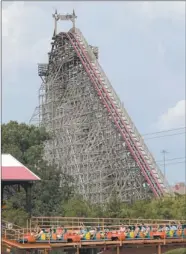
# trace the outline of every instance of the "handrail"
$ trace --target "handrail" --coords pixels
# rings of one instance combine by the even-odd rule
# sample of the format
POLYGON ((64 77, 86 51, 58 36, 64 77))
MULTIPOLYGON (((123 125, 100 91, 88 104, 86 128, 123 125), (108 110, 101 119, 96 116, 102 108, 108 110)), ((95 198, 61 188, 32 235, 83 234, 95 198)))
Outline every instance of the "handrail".
MULTIPOLYGON (((36 249, 39 243, 44 243, 34 237, 33 236, 34 242, 30 243, 27 239, 25 243, 25 239, 30 235, 24 236, 28 233, 28 229, 20 228, 22 229, 6 229, 5 225, 2 228, 2 241, 10 246, 23 249, 24 244, 26 243, 25 247, 31 246, 36 249), (34 246, 34 244, 38 244, 37 245, 34 246)), ((99 226, 99 231, 108 232, 113 232, 114 233, 119 232, 121 224, 115 225, 107 225, 103 223, 107 220, 117 220, 122 218, 89 218, 67 217, 33 217, 30 219, 35 219, 40 220, 44 222, 44 219, 55 219, 59 222, 59 218, 63 219, 70 219, 74 222, 75 219, 79 224, 81 219, 90 220, 94 220, 96 219, 99 223, 99 225, 91 224, 89 220, 89 225, 83 225, 88 227, 92 227, 99 226)), ((176 239, 183 239, 186 235, 186 219, 185 224, 180 221, 170 220, 159 220, 165 222, 160 224, 155 223, 151 224, 147 223, 147 224, 143 223, 144 226, 148 226, 151 230, 154 225, 158 231, 159 226, 164 226, 165 224, 171 226, 172 221, 173 222, 181 227, 181 230, 178 232, 181 232, 176 239), (170 223, 165 223, 167 221, 170 223)), ((71 233, 79 235, 80 230, 81 226, 80 225, 76 226, 74 223, 73 227, 69 226, 65 227, 67 236, 73 234, 71 233)), ((46 247, 51 247, 51 240, 54 246, 58 247, 59 242, 55 241, 51 233, 47 233, 45 230, 43 233, 46 237, 45 244, 50 244, 46 247)), ((47 228, 51 228, 57 229, 57 225, 53 223, 44 228, 44 225, 40 225, 43 229, 47 228)), ((80 244, 85 242, 80 239, 80 241, 74 239, 72 244, 80 244)), ((124 224, 122 225, 128 227, 137 225, 139 226, 143 226, 136 223, 134 224, 124 224)), ((62 243, 64 247, 69 245, 68 240, 62 243)), ((102 239, 103 242, 108 236, 105 235, 102 239)), ((138 218, 134 220, 146 220, 142 219, 138 218)), ((140 239, 132 239, 137 242, 140 239)), ((33 232, 33 228, 31 228, 32 233, 33 232)), ((93 242, 96 244, 96 241, 93 242)), ((132 222, 130 218, 130 222, 132 222)), ((125 240, 127 241, 127 237, 125 240)), ((88 240, 86 242, 89 243, 88 240)), ((168 230, 171 231, 171 229, 168 230)), ((111 242, 114 243, 114 241, 111 242)), ((144 238, 146 237, 141 237, 144 238)))
POLYGON ((69 225, 67 226, 76 225, 81 225, 81 223, 86 224, 97 224, 110 225, 117 226, 123 224, 137 224, 141 223, 148 224, 169 224, 173 223, 180 224, 186 224, 186 220, 173 220, 153 219, 143 219, 135 218, 137 219, 131 218, 93 218, 75 217, 32 217, 30 222, 30 226, 34 224, 34 226, 38 224, 41 226, 42 225, 50 225, 54 224, 63 225, 69 225))
MULTIPOLYGON (((19 230, 13 230, 5 229, 5 226, 3 232, 2 237, 3 241, 11 244, 11 243, 15 245, 19 244, 19 248, 22 244, 22 246, 26 243, 25 240, 25 233, 29 232, 24 230, 25 229, 19 230)), ((101 218, 98 218, 100 223, 98 226, 99 226, 99 231, 108 232, 119 232, 121 224, 119 225, 114 225, 108 226, 110 225, 104 225, 100 219, 101 218)), ((65 227, 67 235, 71 236, 71 233, 79 235, 80 226, 78 226, 78 228, 75 224, 74 227, 65 227)), ((178 225, 182 228, 180 228, 181 235, 180 235, 175 239, 184 239, 184 236, 186 236, 186 224, 181 224, 178 221, 178 225)), ((45 242, 50 244, 52 239, 54 245, 60 242, 55 242, 51 233, 49 234, 45 231, 42 233, 45 234, 46 239, 45 242)), ((149 226, 151 230, 153 226, 155 226, 158 231, 159 226, 163 226, 166 224, 164 223, 158 224, 153 223, 155 224, 143 224, 145 226, 149 226)), ((52 228, 57 229, 56 225, 47 225, 47 229, 52 228)), ((135 224, 124 224, 122 225, 128 227, 132 226, 132 227, 137 225, 135 224)), ((40 240, 36 240, 34 236, 35 241, 31 244, 37 243, 35 244, 40 244, 40 240)), ((91 225, 90 224, 86 226, 93 227, 97 226, 95 224, 91 225)), ((69 244, 67 242, 63 242, 64 246, 69 244)), ((78 243, 82 243, 82 239, 80 239, 80 242, 78 239, 78 243)), ((77 240, 73 240, 73 244, 75 244, 77 240)), ((170 223, 165 225, 170 226, 171 226, 171 223, 170 223)), ((136 240, 136 242, 140 240, 137 239, 133 239, 134 241, 136 240)), ((103 242, 104 240, 106 236, 102 239, 103 242)), ((40 219, 44 219, 41 216, 40 219)), ((45 226, 41 228, 45 229, 45 226)), ((171 232, 171 229, 167 230, 171 232)), ((143 226, 141 225, 138 224, 138 226, 143 226)), ((56 217, 57 219, 60 217, 56 217)), ((62 217, 63 219, 66 217, 62 217)), ((26 236, 28 237, 30 234, 26 236)), ((29 243, 28 241, 27 246, 29 243)), ((39 218, 37 217, 36 217, 34 218, 39 218)), ((51 218, 56 218, 54 217, 53 217, 51 218)), ((42 244, 42 239, 41 242, 42 244)))
POLYGON ((26 232, 28 231, 24 229, 19 226, 14 224, 14 223, 4 220, 2 220, 2 235, 5 239, 14 240, 18 240, 24 236, 24 232, 26 232), (12 228, 8 228, 8 224, 11 224, 12 228))
POLYGON ((96 65, 110 89, 111 89, 113 97, 115 97, 115 99, 118 104, 119 109, 123 111, 124 117, 126 117, 134 133, 138 139, 140 143, 147 155, 149 160, 151 161, 151 164, 147 162, 148 164, 153 166, 159 176, 159 177, 161 181, 164 186, 165 190, 169 191, 170 194, 172 191, 168 184, 167 180, 164 178, 162 173, 160 169, 156 163, 150 151, 149 150, 140 134, 132 121, 126 110, 122 104, 114 89, 111 84, 103 70, 92 51, 83 35, 79 29, 76 29, 75 32, 77 34, 80 36, 87 50, 87 52, 91 59, 94 64, 96 64, 96 65))
POLYGON ((1 222, 2 226, 4 224, 8 225, 6 224, 12 224, 13 228, 22 229, 21 227, 11 222, 4 220, 2 220, 1 222))
POLYGON ((119 217, 115 218, 111 217, 71 217, 55 216, 44 216, 38 217, 36 216, 32 216, 31 219, 49 219, 53 218, 58 219, 64 219, 79 220, 83 219, 90 220, 105 220, 109 219, 110 220, 131 220, 148 221, 166 221, 177 222, 175 221, 179 222, 183 221, 186 222, 186 219, 182 220, 178 220, 172 219, 171 220, 165 219, 153 219, 137 218, 131 218, 127 217, 125 218, 119 217))
POLYGON ((4 228, 2 231, 2 235, 5 239, 14 240, 18 240, 23 238, 24 234, 24 232, 28 232, 23 229, 19 230, 12 229, 8 229, 4 228))

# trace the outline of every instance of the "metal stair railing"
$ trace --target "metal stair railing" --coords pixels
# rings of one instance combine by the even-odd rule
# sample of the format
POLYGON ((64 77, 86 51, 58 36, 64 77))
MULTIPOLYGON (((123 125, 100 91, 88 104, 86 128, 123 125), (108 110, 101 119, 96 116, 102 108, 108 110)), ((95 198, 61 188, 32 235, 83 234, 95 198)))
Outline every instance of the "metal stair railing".
POLYGON ((128 146, 130 151, 133 155, 135 159, 142 171, 147 181, 151 187, 153 191, 156 196, 161 196, 162 194, 162 190, 154 175, 152 173, 141 152, 137 147, 133 141, 128 129, 127 130, 126 125, 119 115, 113 103, 110 99, 110 97, 100 81, 99 78, 93 69, 91 64, 89 60, 87 59, 86 54, 76 38, 73 33, 65 33, 68 38, 73 46, 82 63, 86 70, 96 89, 105 106, 112 116, 113 120, 120 131, 124 139, 128 146), (125 131, 122 130, 125 129, 125 131))
POLYGON ((3 228, 8 228, 11 229, 9 228, 14 229, 23 229, 21 227, 15 224, 5 220, 2 220, 1 224, 3 228))
POLYGON ((62 225, 67 229, 71 229, 77 227, 81 227, 82 223, 87 226, 94 226, 94 227, 98 226, 102 224, 105 227, 109 225, 115 227, 120 227, 121 224, 126 225, 130 225, 130 226, 138 224, 159 225, 165 225, 163 224, 169 225, 173 223, 178 224, 186 224, 186 220, 173 220, 153 219, 133 218, 101 218, 97 218, 91 217, 87 218, 83 217, 62 217, 58 216, 56 217, 33 217, 29 220, 31 220, 29 224, 34 225, 32 226, 37 225, 39 224, 41 228, 58 227, 62 225))
MULTIPOLYGON (((110 88, 110 91, 115 100, 117 104, 118 109, 122 111, 121 113, 123 113, 122 116, 126 118, 128 121, 130 128, 130 132, 135 134, 137 140, 136 144, 137 143, 138 147, 141 147, 146 153, 146 155, 150 163, 147 161, 150 167, 153 167, 159 177, 154 176, 162 181, 163 186, 164 184, 165 191, 167 190, 171 191, 171 190, 168 183, 164 177, 160 169, 156 163, 153 156, 149 150, 140 134, 132 121, 126 110, 122 104, 119 98, 111 84, 102 68, 96 58, 86 40, 83 35, 79 29, 76 29, 76 33, 75 36, 81 40, 85 46, 86 50, 88 54, 92 60, 93 64, 95 65, 100 72, 100 74, 105 81, 106 83, 105 85, 110 88), (141 145, 138 144, 137 142, 141 143, 139 144, 141 145)), ((154 171, 153 174, 155 174, 154 171)))
POLYGON ((17 241, 23 238, 24 234, 24 229, 10 222, 3 220, 2 221, 1 225, 2 231, 2 237, 9 240, 17 241))

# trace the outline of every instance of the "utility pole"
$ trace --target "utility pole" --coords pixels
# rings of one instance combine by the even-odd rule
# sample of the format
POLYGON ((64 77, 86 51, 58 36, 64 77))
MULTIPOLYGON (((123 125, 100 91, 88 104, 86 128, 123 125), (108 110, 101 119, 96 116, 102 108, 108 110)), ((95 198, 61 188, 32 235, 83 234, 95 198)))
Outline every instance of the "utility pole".
POLYGON ((165 150, 162 150, 161 153, 163 154, 164 168, 164 178, 166 178, 166 154, 169 153, 165 150))

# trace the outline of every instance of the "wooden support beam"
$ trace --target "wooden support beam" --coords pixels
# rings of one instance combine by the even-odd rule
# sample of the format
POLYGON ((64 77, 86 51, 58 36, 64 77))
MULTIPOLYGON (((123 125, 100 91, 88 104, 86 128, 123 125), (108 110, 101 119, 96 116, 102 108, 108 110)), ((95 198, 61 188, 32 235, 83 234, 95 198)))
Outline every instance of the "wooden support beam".
POLYGON ((32 200, 31 193, 32 183, 25 183, 21 185, 25 190, 26 194, 26 209, 29 215, 29 218, 31 218, 32 212, 32 206, 31 202, 32 200))
POLYGON ((44 251, 44 254, 48 254, 48 250, 46 248, 44 251))
POLYGON ((161 249, 161 245, 158 245, 158 254, 162 254, 161 249))
POLYGON ((3 208, 3 204, 4 192, 4 187, 5 187, 3 183, 1 183, 1 205, 3 208))
POLYGON ((117 254, 120 254, 120 248, 121 247, 117 246, 117 254))
POLYGON ((77 254, 80 254, 79 246, 77 246, 77 254))

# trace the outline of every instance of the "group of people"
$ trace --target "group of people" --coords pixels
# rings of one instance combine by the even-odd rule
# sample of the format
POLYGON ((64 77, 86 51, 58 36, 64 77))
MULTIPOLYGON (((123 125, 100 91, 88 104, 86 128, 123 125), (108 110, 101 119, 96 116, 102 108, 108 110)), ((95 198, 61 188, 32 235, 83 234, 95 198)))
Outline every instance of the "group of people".
POLYGON ((173 231, 182 230, 182 226, 180 223, 176 225, 177 224, 173 223, 169 225, 155 225, 137 224, 132 226, 126 225, 121 224, 118 229, 118 227, 111 227, 107 226, 103 228, 104 227, 86 227, 82 222, 79 228, 73 229, 67 229, 63 226, 55 227, 54 226, 50 228, 46 229, 36 226, 32 234, 36 239, 40 239, 42 240, 50 238, 62 239, 65 233, 68 233, 80 235, 81 239, 89 240, 98 238, 98 234, 100 239, 108 238, 107 237, 107 236, 109 232, 116 233, 122 233, 127 237, 136 237, 140 235, 144 236, 150 234, 150 232, 166 232, 173 231))
POLYGON ((37 239, 48 238, 52 238, 52 234, 53 235, 55 234, 57 239, 61 239, 66 231, 68 231, 63 228, 64 227, 58 227, 54 228, 56 227, 46 228, 41 228, 38 224, 34 229, 31 234, 33 236, 37 239))
POLYGON ((133 231, 137 233, 141 232, 145 233, 149 233, 150 231, 155 232, 160 232, 164 231, 166 232, 171 230, 176 231, 176 230, 180 230, 182 229, 182 225, 180 223, 177 225, 174 223, 173 223, 169 225, 163 224, 165 225, 153 225, 137 224, 134 226, 127 226, 121 225, 120 228, 120 232, 125 232, 125 233, 133 231))

